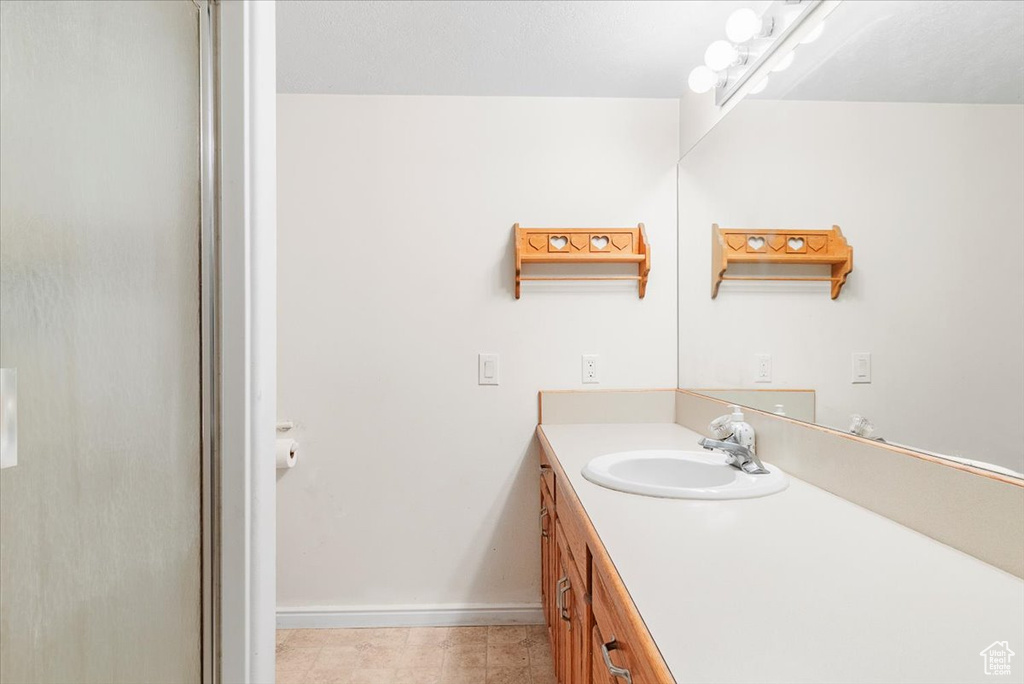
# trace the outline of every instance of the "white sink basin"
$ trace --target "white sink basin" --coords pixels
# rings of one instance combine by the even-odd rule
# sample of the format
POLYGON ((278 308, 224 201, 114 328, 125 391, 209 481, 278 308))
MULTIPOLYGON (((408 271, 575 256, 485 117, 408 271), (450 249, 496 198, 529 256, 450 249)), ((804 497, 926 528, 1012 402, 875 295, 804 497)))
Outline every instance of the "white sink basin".
POLYGON ((587 480, 610 489, 654 497, 721 500, 760 497, 783 491, 788 485, 788 478, 783 472, 768 463, 764 464, 769 474, 752 475, 726 464, 722 455, 707 451, 657 450, 639 450, 602 455, 593 459, 583 468, 582 473, 587 480))

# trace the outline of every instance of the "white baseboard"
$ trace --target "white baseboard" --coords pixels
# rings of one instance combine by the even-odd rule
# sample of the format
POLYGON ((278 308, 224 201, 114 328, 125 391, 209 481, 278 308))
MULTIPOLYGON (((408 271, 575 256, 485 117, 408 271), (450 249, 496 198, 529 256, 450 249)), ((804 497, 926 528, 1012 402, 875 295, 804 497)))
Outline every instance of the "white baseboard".
POLYGON ((282 629, 435 626, 465 626, 531 624, 544 624, 543 608, 539 604, 463 604, 376 606, 280 608, 277 612, 277 628, 282 629))

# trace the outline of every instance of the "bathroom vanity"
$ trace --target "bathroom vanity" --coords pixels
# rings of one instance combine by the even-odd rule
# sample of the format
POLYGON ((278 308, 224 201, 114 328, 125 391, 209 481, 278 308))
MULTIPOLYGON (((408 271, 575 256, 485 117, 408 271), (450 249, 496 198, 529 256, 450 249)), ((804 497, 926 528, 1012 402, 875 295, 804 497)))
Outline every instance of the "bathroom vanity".
MULTIPOLYGON (((541 463, 540 499, 543 599, 559 680, 562 684, 708 682, 988 681, 980 653, 995 640, 1024 645, 1024 582, 1018 577, 803 480, 789 471, 789 487, 765 497, 729 500, 669 499, 626 493, 599 486, 581 474, 592 458, 615 452, 650 449, 694 450, 701 434, 675 420, 692 397, 667 390, 660 393, 562 393, 545 404, 537 431, 541 463)), ((767 463, 782 455, 770 438, 760 454, 767 463)), ((1024 498, 1021 487, 1008 484, 1011 507, 1024 498)))

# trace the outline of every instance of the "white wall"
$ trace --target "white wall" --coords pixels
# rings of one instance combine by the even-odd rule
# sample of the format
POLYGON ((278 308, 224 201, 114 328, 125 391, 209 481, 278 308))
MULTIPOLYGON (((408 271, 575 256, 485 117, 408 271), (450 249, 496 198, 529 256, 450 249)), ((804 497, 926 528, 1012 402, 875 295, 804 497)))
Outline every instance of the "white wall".
POLYGON ((603 387, 669 387, 676 381, 676 165, 678 145, 678 101, 641 100, 284 95, 279 98, 279 416, 297 421, 302 451, 298 467, 278 475, 278 608, 322 607, 539 604, 536 457, 533 446, 538 389, 580 387, 580 354, 600 353, 603 387), (644 221, 653 249, 652 276, 645 300, 638 300, 635 284, 525 284, 521 301, 513 298, 512 224, 531 226, 629 226, 644 221), (501 386, 484 388, 476 383, 478 351, 501 354, 501 386))
POLYGON ((1024 471, 1024 335, 1024 271, 1020 264, 1024 247, 1024 107, 1001 106, 747 101, 716 126, 680 163, 679 186, 680 323, 679 382, 681 387, 797 387, 817 390, 819 423, 846 428, 852 412, 868 415, 884 438, 944 453, 966 455, 1024 471), (724 283, 716 301, 709 298, 711 223, 729 227, 787 227, 813 229, 839 224, 855 251, 855 268, 837 301, 830 300, 826 284, 724 283), (872 352, 873 384, 851 385, 851 352, 872 352), (773 385, 753 385, 752 356, 760 351, 774 354, 773 385))

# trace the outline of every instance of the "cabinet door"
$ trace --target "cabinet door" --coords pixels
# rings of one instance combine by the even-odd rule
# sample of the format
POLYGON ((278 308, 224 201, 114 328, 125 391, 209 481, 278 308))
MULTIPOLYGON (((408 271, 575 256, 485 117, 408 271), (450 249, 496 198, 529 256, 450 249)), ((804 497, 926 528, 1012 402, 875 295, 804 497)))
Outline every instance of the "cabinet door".
POLYGON ((568 635, 568 624, 566 617, 568 608, 566 604, 570 594, 568 590, 569 580, 567 568, 569 561, 564 545, 564 539, 556 519, 555 530, 555 574, 557 578, 555 585, 555 614, 552 628, 553 632, 553 656, 557 680, 562 684, 570 684, 571 667, 569 658, 571 650, 568 635))
POLYGON ((541 486, 540 532, 542 572, 541 585, 543 610, 549 633, 555 623, 555 583, 557 579, 554 575, 555 571, 554 566, 555 555, 554 550, 554 511, 553 504, 545 490, 545 486, 542 481, 541 486))
MULTIPOLYGON (((572 607, 570 635, 572 644, 571 648, 573 665, 573 670, 571 681, 575 684, 590 684, 589 640, 586 626, 587 622, 582 587, 573 586, 571 591, 572 597, 572 607)), ((572 575, 570 581, 575 581, 572 575)))
POLYGON ((644 640, 632 625, 627 613, 632 606, 614 601, 609 591, 601 568, 595 562, 592 581, 592 604, 595 639, 592 643, 592 654, 593 679, 594 683, 637 684, 666 684, 672 681, 670 674, 660 679, 653 669, 654 665, 644 656, 642 644, 644 640))

